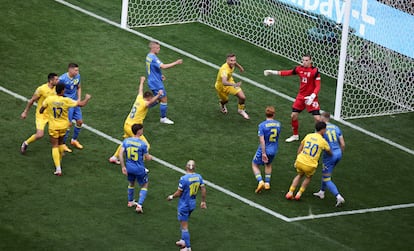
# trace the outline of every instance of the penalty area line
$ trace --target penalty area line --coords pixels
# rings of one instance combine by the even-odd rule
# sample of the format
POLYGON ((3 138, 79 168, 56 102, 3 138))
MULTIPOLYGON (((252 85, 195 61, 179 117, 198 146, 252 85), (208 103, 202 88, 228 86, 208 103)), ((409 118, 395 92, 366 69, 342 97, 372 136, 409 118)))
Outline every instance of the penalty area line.
POLYGON ((335 217, 339 216, 348 215, 363 214, 373 212, 377 212, 401 209, 414 207, 414 203, 407 203, 409 204, 404 204, 388 206, 372 208, 355 210, 337 212, 333 213, 320 214, 316 215, 311 214, 307 216, 304 216, 289 218, 291 222, 306 220, 335 217))

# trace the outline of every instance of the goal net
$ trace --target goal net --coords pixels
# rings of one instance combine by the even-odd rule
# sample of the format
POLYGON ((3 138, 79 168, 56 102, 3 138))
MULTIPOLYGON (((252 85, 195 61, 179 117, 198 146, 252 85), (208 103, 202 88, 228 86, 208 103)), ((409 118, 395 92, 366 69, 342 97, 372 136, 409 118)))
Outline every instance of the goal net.
MULTIPOLYGON (((122 19, 125 25, 132 28, 153 25, 162 25, 193 22, 199 22, 244 40, 296 62, 300 61, 303 53, 311 53, 315 65, 325 74, 337 78, 340 59, 344 10, 345 1, 262 0, 124 0, 122 19), (267 17, 273 17, 276 21, 272 26, 264 25, 263 20, 267 17)), ((407 1, 383 0, 352 0, 350 24, 346 48, 347 53, 344 66, 343 89, 341 94, 340 115, 335 116, 344 119, 394 114, 414 111, 414 38, 414 33, 411 29, 414 25, 414 6, 407 1)))

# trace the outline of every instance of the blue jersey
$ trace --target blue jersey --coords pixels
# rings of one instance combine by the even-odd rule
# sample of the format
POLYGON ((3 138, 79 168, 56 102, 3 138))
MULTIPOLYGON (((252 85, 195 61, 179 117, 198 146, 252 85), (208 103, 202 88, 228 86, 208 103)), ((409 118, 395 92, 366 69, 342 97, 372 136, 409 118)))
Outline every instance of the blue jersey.
MULTIPOLYGON (((258 137, 263 136, 265 143, 266 154, 268 158, 268 164, 272 163, 273 159, 278 151, 278 140, 281 130, 281 123, 276 120, 266 120, 259 124, 258 129, 258 137)), ((254 164, 262 165, 266 164, 262 160, 262 151, 260 143, 253 159, 254 164)))
POLYGON ((178 211, 185 211, 189 212, 193 211, 196 207, 196 196, 200 186, 204 186, 204 183, 201 175, 196 173, 190 173, 181 177, 179 183, 178 189, 182 191, 178 204, 178 211))
POLYGON ((74 100, 78 100, 78 93, 77 93, 79 85, 80 85, 81 81, 80 74, 78 74, 72 78, 70 78, 68 73, 64 73, 66 74, 62 74, 59 78, 59 83, 61 83, 65 84, 65 88, 64 95, 66 97, 68 97, 74 100))
MULTIPOLYGON (((259 124, 258 129, 258 136, 263 136, 265 141, 266 153, 266 154, 270 155, 274 155, 277 153, 278 149, 278 140, 281 130, 281 124, 279 121, 275 120, 266 120, 259 124)), ((257 150, 261 149, 260 144, 257 150)))
POLYGON ((324 138, 328 143, 332 152, 332 156, 331 156, 325 152, 324 151, 323 158, 323 163, 328 166, 330 166, 334 165, 340 160, 342 156, 342 152, 339 139, 342 135, 342 133, 339 127, 333 124, 329 123, 327 123, 326 131, 323 136, 324 138))
POLYGON ((149 53, 146 58, 146 65, 147 77, 148 85, 151 90, 156 90, 164 88, 163 84, 161 68, 160 69, 161 64, 163 64, 155 54, 149 53))
POLYGON ((139 175, 144 175, 145 173, 144 159, 144 155, 148 153, 148 148, 146 143, 140 139, 135 137, 131 137, 126 139, 122 142, 122 144, 126 157, 126 166, 127 172, 132 174, 139 175))

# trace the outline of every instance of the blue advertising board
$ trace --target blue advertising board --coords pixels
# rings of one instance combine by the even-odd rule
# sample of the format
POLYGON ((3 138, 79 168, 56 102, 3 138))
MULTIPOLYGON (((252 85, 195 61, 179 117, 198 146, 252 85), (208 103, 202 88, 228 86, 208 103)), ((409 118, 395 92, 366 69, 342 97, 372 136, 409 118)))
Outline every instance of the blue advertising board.
MULTIPOLYGON (((350 25, 355 31, 356 35, 405 55, 414 59, 414 16, 376 1, 377 0, 352 0, 350 20, 350 25)), ((344 18, 345 4, 344 0, 278 0, 278 1, 297 8, 319 15, 323 15, 332 20, 338 23, 342 23, 344 18)))

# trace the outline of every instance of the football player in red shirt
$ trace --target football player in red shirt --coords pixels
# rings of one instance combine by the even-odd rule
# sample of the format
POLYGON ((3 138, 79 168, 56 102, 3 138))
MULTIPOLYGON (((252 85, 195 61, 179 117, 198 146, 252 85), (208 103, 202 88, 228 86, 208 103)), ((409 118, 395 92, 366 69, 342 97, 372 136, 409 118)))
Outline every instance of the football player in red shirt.
POLYGON ((287 76, 294 75, 298 75, 300 79, 300 84, 299 91, 292 106, 291 121, 293 131, 293 135, 285 140, 287 142, 291 142, 299 140, 299 134, 298 130, 299 126, 298 117, 299 113, 305 109, 314 116, 315 123, 320 121, 320 107, 318 101, 318 94, 320 90, 320 74, 318 68, 312 65, 312 59, 310 55, 304 55, 302 58, 302 65, 297 66, 290 70, 264 70, 264 76, 273 75, 287 76))

